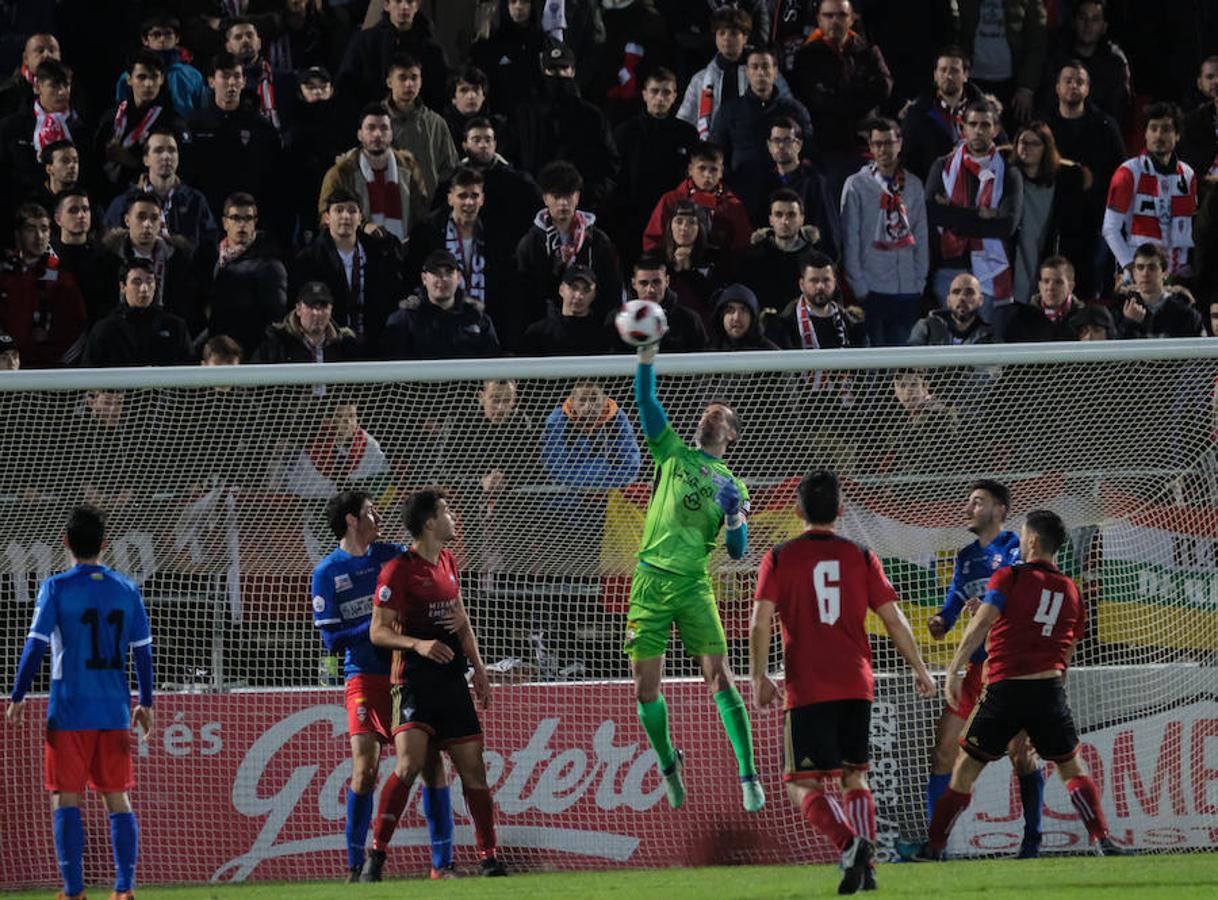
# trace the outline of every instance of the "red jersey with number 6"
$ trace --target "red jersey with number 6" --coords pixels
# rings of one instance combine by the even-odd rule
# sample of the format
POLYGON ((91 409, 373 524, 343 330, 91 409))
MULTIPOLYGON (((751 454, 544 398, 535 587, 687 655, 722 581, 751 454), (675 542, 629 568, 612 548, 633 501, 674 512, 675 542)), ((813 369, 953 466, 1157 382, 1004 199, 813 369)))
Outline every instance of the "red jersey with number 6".
POLYGON ((812 530, 767 552, 761 564, 755 599, 773 602, 779 615, 785 654, 786 709, 831 701, 857 699, 873 700, 874 688, 870 647, 865 624, 867 613, 899 599, 876 555, 866 548, 830 532, 812 530))
POLYGON ((423 657, 413 651, 394 650, 390 678, 391 684, 404 684, 409 675, 417 671, 446 671, 461 677, 467 665, 459 639, 445 628, 443 622, 455 609, 460 590, 456 563, 452 553, 444 548, 434 565, 411 548, 385 564, 380 570, 374 602, 376 606, 392 609, 398 615, 397 624, 399 633, 423 640, 438 640, 447 644, 455 655, 449 663, 439 663, 423 657))
POLYGON ((997 607, 1001 614, 988 633, 987 683, 1054 670, 1065 671, 1074 644, 1082 635, 1086 618, 1086 612, 1075 584, 1052 564, 1038 561, 1018 564, 998 570, 990 579, 983 602, 997 607))

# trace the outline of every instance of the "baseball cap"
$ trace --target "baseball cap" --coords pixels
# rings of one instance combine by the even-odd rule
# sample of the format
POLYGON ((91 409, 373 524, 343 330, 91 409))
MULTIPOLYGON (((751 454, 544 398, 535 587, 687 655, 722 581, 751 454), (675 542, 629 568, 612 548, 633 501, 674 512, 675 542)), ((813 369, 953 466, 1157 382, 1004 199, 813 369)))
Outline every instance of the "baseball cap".
POLYGON ((0 330, 0 353, 11 352, 19 352, 19 347, 15 339, 10 335, 0 330))
POLYGON ((428 254, 423 263, 422 267, 422 271, 429 273, 434 274, 443 268, 447 268, 455 270, 459 268, 459 264, 457 259, 449 250, 437 249, 428 254))
POLYGON ((330 73, 324 66, 311 66, 300 71, 298 78, 301 83, 317 81, 327 83, 332 83, 332 78, 330 73))
POLYGON ((588 284, 595 287, 597 283, 596 276, 592 269, 586 266, 577 264, 569 267, 565 272, 561 280, 564 283, 569 285, 578 280, 583 280, 588 284))
POLYGON ((563 41, 551 40, 542 51, 542 70, 551 70, 576 65, 576 59, 573 49, 563 41))
POLYGON ((297 302, 312 307, 332 306, 333 298, 329 289, 323 282, 312 281, 303 284, 297 295, 297 302))

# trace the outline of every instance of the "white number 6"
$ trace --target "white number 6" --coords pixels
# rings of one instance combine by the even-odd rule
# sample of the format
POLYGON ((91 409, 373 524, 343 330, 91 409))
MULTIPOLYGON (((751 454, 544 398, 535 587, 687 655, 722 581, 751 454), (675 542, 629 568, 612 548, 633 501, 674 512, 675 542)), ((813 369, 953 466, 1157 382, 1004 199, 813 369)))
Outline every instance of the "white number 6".
POLYGON ((836 560, 822 560, 815 565, 813 572, 814 590, 816 594, 820 621, 825 624, 832 625, 839 619, 841 606, 840 575, 840 562, 836 560))

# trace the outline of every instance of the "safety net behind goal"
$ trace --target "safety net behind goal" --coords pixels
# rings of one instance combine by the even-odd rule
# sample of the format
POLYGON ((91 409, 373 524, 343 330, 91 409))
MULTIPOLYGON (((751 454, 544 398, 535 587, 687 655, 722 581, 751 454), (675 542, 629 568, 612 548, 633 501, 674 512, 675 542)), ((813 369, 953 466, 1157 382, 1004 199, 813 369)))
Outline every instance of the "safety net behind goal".
MULTIPOLYGON (((761 814, 744 813, 732 752, 695 664, 671 644, 665 688, 674 743, 686 751, 688 803, 671 811, 636 712, 622 645, 628 593, 654 469, 637 418, 629 359, 536 363, 532 361, 176 371, 5 375, 0 381, 0 672, 11 685, 41 580, 65 567, 62 528, 74 503, 93 501, 109 513, 107 563, 138 581, 153 623, 158 717, 152 739, 138 747, 133 802, 141 823, 141 882, 329 878, 344 871, 344 787, 350 768, 342 685, 312 623, 310 571, 336 544, 322 513, 327 498, 344 487, 368 490, 385 516, 384 539, 405 541, 400 502, 418 486, 444 485, 456 511, 463 592, 496 688, 482 722, 505 862, 514 870, 827 861, 834 855, 783 796, 781 713, 750 707, 757 758, 769 799, 761 814)), ((1067 688, 1115 840, 1148 852, 1218 847, 1218 683, 1218 459, 1215 455, 1217 353, 1191 341, 1167 351, 1156 341, 1132 351, 1007 350, 723 355, 660 360, 658 393, 678 434, 689 444, 702 409, 713 399, 733 406, 741 432, 725 459, 751 492, 748 556, 733 562, 720 547, 710 562, 734 669, 747 703, 747 625, 762 553, 801 531, 793 501, 798 478, 815 466, 838 471, 845 487, 844 533, 881 556, 932 669, 945 666, 964 628, 933 641, 925 624, 942 603, 956 551, 971 540, 962 511, 971 481, 988 476, 1010 485, 1014 528, 1030 508, 1054 508, 1071 528, 1059 565, 1079 583, 1091 616, 1067 688)), ((942 699, 918 700, 905 667, 876 621, 870 622, 876 677, 871 775, 883 854, 925 835, 925 787, 942 699)), ((5 884, 50 884, 57 878, 48 804, 41 790, 42 727, 3 730, 5 884)), ((1022 810, 1009 763, 988 767, 948 849, 960 855, 1013 854, 1022 834, 1022 810)), ((1045 783, 1044 851, 1080 852, 1087 838, 1060 782, 1045 783)), ((415 795, 398 830, 387 873, 426 872, 427 834, 415 795)), ((111 871, 103 808, 96 798, 86 803, 88 881, 104 883, 111 871)), ((454 790, 458 864, 472 862, 473 828, 454 790)), ((34 698, 32 720, 45 714, 45 699, 34 698)), ((777 637, 770 665, 782 666, 777 637)), ((34 689, 47 690, 49 664, 34 689)))

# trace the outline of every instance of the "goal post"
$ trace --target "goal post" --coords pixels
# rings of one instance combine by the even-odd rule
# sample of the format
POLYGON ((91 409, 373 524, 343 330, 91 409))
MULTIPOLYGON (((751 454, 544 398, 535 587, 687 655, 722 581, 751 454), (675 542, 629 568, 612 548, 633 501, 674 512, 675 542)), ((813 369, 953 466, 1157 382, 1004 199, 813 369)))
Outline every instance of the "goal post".
MULTIPOLYGON (((833 855, 786 800, 781 782, 781 714, 749 708, 768 805, 756 816, 742 811, 730 747, 694 664, 672 646, 666 688, 674 742, 686 751, 689 802, 670 811, 635 710, 622 643, 629 584, 653 473, 634 405, 632 356, 616 357, 18 372, 0 376, 0 673, 11 686, 40 581, 65 565, 61 534, 70 506, 88 499, 110 515, 108 562, 141 584, 153 625, 158 721, 152 740, 137 750, 134 802, 142 826, 141 879, 144 883, 329 878, 343 870, 343 787, 351 771, 341 692, 310 620, 309 573, 335 543, 321 515, 326 498, 345 486, 369 490, 385 515, 385 539, 404 540, 400 501, 424 484, 447 488, 457 515, 462 588, 497 689, 483 725, 505 859, 518 870, 825 861, 833 855)), ((844 532, 882 557, 928 661, 941 672, 963 630, 934 642, 925 623, 941 605, 956 551, 970 540, 961 512, 968 485, 979 477, 1001 478, 1013 491, 1012 527, 1035 506, 1058 510, 1071 530, 1059 563, 1079 583, 1091 617, 1067 689, 1115 839, 1148 852, 1218 848, 1218 421, 1218 341, 1193 340, 659 356, 658 393, 678 434, 691 444, 698 415, 709 401, 731 403, 742 425, 725 461, 748 484, 752 503, 748 556, 735 562, 720 548, 710 563, 735 672, 747 702, 747 619, 761 553, 798 533, 793 488, 813 466, 837 470, 845 488, 844 532)), ((883 850, 925 834, 925 780, 942 700, 919 700, 903 663, 875 620, 869 623, 877 680, 871 776, 883 850)), ((41 788, 41 727, 0 730, 7 777, 0 837, 10 849, 9 886, 46 885, 56 880, 49 807, 41 788)), ((948 849, 960 855, 1013 854, 1022 830, 1018 793, 1006 761, 988 767, 948 849)), ((1079 852, 1087 838, 1059 782, 1046 785, 1045 852, 1079 852)), ((425 872, 427 835, 415 796, 395 840, 389 870, 425 872)), ((87 877, 104 882, 110 868, 101 803, 87 802, 87 877)), ((472 859, 473 828, 455 791, 457 862, 472 859)), ((34 696, 31 719, 45 713, 45 698, 34 696)))

